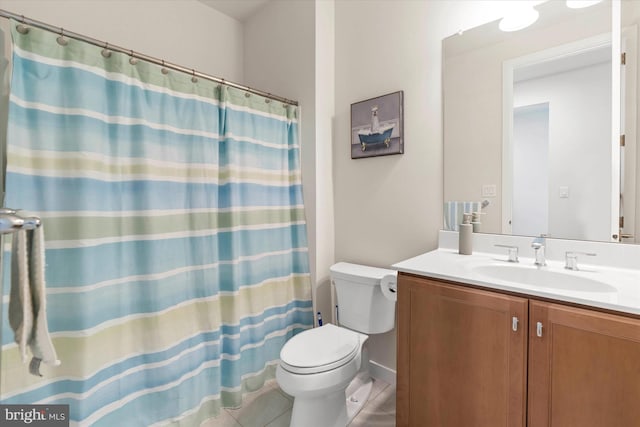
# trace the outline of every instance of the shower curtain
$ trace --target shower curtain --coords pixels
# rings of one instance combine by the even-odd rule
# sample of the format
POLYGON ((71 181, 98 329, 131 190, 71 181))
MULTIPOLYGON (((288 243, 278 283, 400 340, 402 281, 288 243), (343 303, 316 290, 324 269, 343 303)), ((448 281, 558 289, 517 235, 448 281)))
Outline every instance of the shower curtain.
MULTIPOLYGON (((3 322, 0 402, 7 404, 69 404, 72 425, 121 426, 177 425, 193 427, 227 407, 239 407, 244 392, 260 388, 267 379, 273 378, 280 349, 287 339, 312 325, 308 253, 302 196, 296 107, 173 71, 69 38, 66 45, 57 42, 58 35, 33 28, 23 35, 12 25, 14 47, 7 150, 6 205, 25 209, 43 219, 46 247, 46 273, 49 328, 62 366, 42 368, 43 378, 29 375, 18 354, 8 322, 3 322)), ((9 253, 5 252, 3 314, 7 314, 9 253)))

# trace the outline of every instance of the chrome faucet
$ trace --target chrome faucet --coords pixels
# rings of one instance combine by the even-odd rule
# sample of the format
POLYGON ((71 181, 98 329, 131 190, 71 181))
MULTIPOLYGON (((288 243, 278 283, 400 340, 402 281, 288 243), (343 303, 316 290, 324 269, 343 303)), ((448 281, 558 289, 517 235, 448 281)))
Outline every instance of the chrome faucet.
POLYGON ((546 266, 545 253, 546 235, 542 234, 534 239, 531 245, 535 252, 535 259, 534 264, 539 267, 546 266))

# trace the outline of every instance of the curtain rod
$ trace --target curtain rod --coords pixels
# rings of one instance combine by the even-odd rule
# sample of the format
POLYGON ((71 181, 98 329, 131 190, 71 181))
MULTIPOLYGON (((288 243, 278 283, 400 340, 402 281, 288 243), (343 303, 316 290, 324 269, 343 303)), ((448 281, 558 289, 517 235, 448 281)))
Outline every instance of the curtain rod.
POLYGON ((266 92, 203 73, 150 56, 114 45, 80 34, 33 19, 4 10, 0 8, 0 17, 11 19, 21 22, 22 24, 31 26, 78 40, 86 42, 99 47, 118 52, 158 65, 200 78, 208 80, 264 97, 292 105, 297 106, 298 102, 266 92))

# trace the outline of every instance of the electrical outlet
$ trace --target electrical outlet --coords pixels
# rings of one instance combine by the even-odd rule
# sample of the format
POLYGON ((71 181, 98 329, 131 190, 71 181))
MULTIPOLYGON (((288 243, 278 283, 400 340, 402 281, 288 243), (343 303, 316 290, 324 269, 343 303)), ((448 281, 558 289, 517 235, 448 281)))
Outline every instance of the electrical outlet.
POLYGON ((559 197, 562 198, 569 198, 569 187, 567 186, 560 186, 559 189, 559 197))
POLYGON ((497 186, 494 184, 485 184, 483 185, 482 186, 482 197, 496 197, 497 191, 497 186))

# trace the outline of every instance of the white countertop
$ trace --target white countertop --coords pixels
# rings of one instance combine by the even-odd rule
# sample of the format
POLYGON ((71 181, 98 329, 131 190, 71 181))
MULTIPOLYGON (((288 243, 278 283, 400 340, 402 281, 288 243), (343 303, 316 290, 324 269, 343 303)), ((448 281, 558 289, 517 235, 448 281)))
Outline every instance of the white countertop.
POLYGON ((554 300, 574 303, 632 314, 640 315, 640 270, 587 264, 587 259, 580 259, 580 271, 572 271, 564 269, 564 261, 547 260, 547 266, 541 268, 554 272, 603 282, 616 289, 611 292, 587 292, 576 289, 561 289, 545 286, 536 286, 496 279, 482 274, 474 269, 479 266, 490 265, 502 266, 510 265, 528 269, 537 269, 532 258, 521 257, 518 264, 507 263, 505 254, 476 252, 472 255, 461 255, 452 249, 441 248, 397 263, 391 266, 398 271, 428 277, 453 281, 530 296, 536 296, 554 300))

